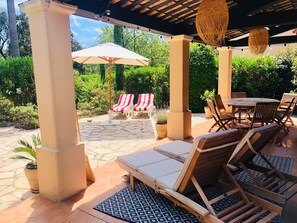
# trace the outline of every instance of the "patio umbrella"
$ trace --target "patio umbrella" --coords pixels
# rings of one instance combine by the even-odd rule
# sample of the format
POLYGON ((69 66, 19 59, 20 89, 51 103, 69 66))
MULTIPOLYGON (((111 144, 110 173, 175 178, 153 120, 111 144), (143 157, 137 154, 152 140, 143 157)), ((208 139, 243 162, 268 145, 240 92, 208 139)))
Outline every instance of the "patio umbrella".
POLYGON ((100 44, 94 47, 89 48, 78 51, 72 53, 73 60, 79 63, 84 64, 109 64, 109 109, 111 110, 112 104, 111 106, 112 90, 112 65, 115 64, 133 65, 140 66, 147 66, 150 60, 146 58, 127 49, 113 43, 109 42, 110 43, 100 44))

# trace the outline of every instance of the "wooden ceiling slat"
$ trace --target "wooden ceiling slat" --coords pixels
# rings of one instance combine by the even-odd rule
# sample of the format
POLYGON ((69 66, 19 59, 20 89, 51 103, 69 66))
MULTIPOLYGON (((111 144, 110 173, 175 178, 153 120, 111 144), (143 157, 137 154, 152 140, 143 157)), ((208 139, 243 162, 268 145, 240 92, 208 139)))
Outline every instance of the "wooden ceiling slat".
MULTIPOLYGON (((194 14, 192 15, 196 16, 197 9, 198 7, 198 3, 197 3, 192 6, 187 8, 188 13, 185 14, 184 11, 174 14, 173 16, 178 19, 186 17, 189 13, 194 14)), ((171 20, 169 20, 169 22, 173 22, 175 20, 173 19, 171 20)))
POLYGON ((153 12, 153 11, 158 9, 159 8, 163 7, 165 5, 170 3, 171 2, 173 1, 171 0, 166 0, 163 2, 158 4, 151 8, 147 11, 146 10, 146 14, 149 14, 153 12))
POLYGON ((158 1, 160 0, 149 0, 148 2, 142 5, 142 8, 146 8, 149 7, 154 4, 158 1))
POLYGON ((180 7, 178 8, 184 7, 184 5, 182 3, 186 1, 189 1, 187 0, 181 0, 177 2, 173 2, 175 3, 171 5, 162 9, 163 10, 157 10, 157 13, 153 15, 155 16, 159 18, 161 18, 157 16, 161 15, 163 13, 167 14, 168 13, 172 13, 172 11, 169 11, 172 9, 178 6, 180 7))
MULTIPOLYGON (((178 18, 179 14, 178 12, 181 11, 180 14, 181 15, 183 13, 182 8, 188 8, 186 9, 191 10, 191 6, 189 9, 188 5, 189 6, 194 4, 195 6, 199 4, 198 3, 188 2, 185 4, 180 8, 175 9, 171 11, 170 10, 170 15, 172 15, 172 17, 175 16, 173 17, 177 16, 178 18), (176 13, 178 14, 175 14, 176 13)), ((166 14, 157 18, 162 19, 163 19, 167 17, 168 15, 166 14)))
POLYGON ((136 0, 133 2, 128 6, 126 7, 128 8, 132 10, 132 11, 136 9, 133 8, 140 5, 139 4, 144 0, 136 0))

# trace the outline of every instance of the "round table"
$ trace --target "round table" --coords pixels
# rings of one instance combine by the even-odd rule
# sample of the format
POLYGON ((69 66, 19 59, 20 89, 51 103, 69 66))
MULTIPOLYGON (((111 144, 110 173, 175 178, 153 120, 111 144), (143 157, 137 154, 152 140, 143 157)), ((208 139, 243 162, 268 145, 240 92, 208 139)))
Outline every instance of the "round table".
POLYGON ((241 110, 244 109, 253 109, 256 105, 257 102, 278 102, 280 101, 276 99, 266 98, 233 98, 235 99, 228 100, 224 102, 226 104, 230 106, 232 106, 232 112, 234 115, 234 112, 237 108, 238 110, 238 120, 240 123, 241 119, 241 110))

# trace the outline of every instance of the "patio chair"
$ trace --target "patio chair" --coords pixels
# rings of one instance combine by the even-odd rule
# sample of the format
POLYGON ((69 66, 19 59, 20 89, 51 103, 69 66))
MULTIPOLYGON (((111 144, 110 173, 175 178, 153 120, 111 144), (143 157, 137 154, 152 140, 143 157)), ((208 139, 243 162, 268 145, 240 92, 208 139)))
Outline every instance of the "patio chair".
POLYGON ((213 100, 207 99, 207 103, 211 113, 215 121, 215 122, 211 127, 209 130, 210 133, 211 131, 214 127, 218 125, 218 129, 215 131, 217 132, 221 130, 226 130, 230 127, 228 126, 234 126, 234 121, 237 119, 233 116, 228 114, 220 115, 215 106, 215 104, 213 100))
POLYGON ((286 119, 284 121, 285 125, 288 121, 293 127, 294 123, 291 117, 291 116, 294 111, 297 101, 297 94, 291 93, 283 93, 283 95, 280 102, 278 111, 279 110, 283 110, 287 108, 288 106, 293 97, 295 99, 295 103, 292 104, 290 110, 290 111, 287 115, 286 119))
POLYGON ((281 214, 281 208, 269 202, 243 191, 239 185, 232 177, 231 173, 225 165, 238 142, 239 134, 238 130, 232 129, 222 132, 209 134, 202 136, 196 138, 193 144, 187 160, 183 163, 152 150, 144 151, 120 157, 118 157, 117 161, 121 168, 130 173, 130 181, 131 189, 134 190, 134 183, 136 178, 152 188, 156 191, 172 201, 177 205, 186 209, 192 213, 204 222, 226 222, 224 221, 237 222, 244 220, 251 222, 256 220, 262 215, 266 215, 261 222, 267 222, 281 214), (230 184, 223 184, 223 187, 217 187, 214 191, 212 185, 219 183, 219 179, 224 170, 230 179, 230 184), (207 196, 206 191, 217 193, 219 189, 220 193, 216 197, 211 199, 207 196), (220 205, 231 198, 233 203, 224 208, 220 205), (198 196, 202 199, 204 206, 191 199, 198 196), (218 211, 215 207, 219 206, 223 209, 218 211), (223 189, 229 188, 227 192, 223 189))
POLYGON ((289 131, 289 130, 287 126, 286 125, 286 121, 288 117, 288 116, 291 112, 291 109, 294 109, 295 103, 295 98, 293 97, 287 106, 287 108, 283 109, 278 109, 276 115, 275 119, 277 124, 284 130, 287 135, 289 131))
POLYGON ((124 114, 127 118, 132 116, 133 103, 134 95, 132 94, 121 94, 119 98, 118 103, 112 106, 112 112, 115 113, 120 113, 124 114))
POLYGON ((246 98, 247 96, 246 92, 231 92, 231 98, 246 98))
POLYGON ((222 100, 221 96, 219 95, 215 95, 214 97, 214 101, 218 112, 220 115, 224 115, 228 114, 229 115, 233 115, 233 112, 231 111, 227 111, 222 100))
POLYGON ((297 192, 297 177, 289 174, 283 173, 276 169, 272 163, 260 152, 276 135, 279 131, 279 125, 276 123, 273 124, 250 130, 249 131, 237 146, 229 161, 229 166, 233 171, 234 176, 243 170, 250 179, 252 184, 238 180, 239 184, 246 190, 254 194, 256 194, 278 203, 283 204, 297 192), (267 167, 260 166, 254 163, 253 158, 257 155, 265 162, 267 167))
POLYGON ((154 95, 150 93, 146 93, 148 94, 139 94, 138 99, 138 101, 136 105, 134 106, 133 111, 136 112, 147 112, 150 118, 154 112, 156 108, 154 105, 153 101, 154 99, 154 95))
MULTIPOLYGON (((270 124, 274 122, 275 122, 275 120, 277 109, 279 105, 279 102, 257 102, 255 107, 253 117, 250 122, 250 126, 249 129, 251 129, 255 127, 257 127, 257 123, 261 125, 262 126, 265 124, 270 124)), ((249 120, 251 119, 246 119, 249 120)))

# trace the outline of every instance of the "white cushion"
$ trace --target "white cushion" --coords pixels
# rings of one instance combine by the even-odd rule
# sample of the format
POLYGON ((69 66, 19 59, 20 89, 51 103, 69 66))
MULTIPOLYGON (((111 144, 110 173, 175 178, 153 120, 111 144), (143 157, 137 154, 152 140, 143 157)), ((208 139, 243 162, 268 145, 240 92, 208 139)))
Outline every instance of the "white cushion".
POLYGON ((156 180, 156 178, 170 174, 181 170, 183 165, 183 163, 179 162, 174 159, 168 159, 159 162, 144 166, 140 167, 138 170, 139 172, 149 178, 154 181, 156 180))
POLYGON ((159 162, 170 158, 157 152, 153 150, 145 150, 147 151, 143 151, 127 155, 118 157, 117 160, 127 165, 136 170, 140 167, 151 164, 159 162))
POLYGON ((156 179, 157 184, 164 188, 174 189, 173 188, 175 183, 180 173, 180 171, 178 171, 164 176, 158 177, 156 179))
POLYGON ((170 157, 180 157, 181 155, 188 154, 192 147, 192 144, 190 143, 179 140, 176 140, 176 141, 168 143, 154 147, 154 151, 155 150, 169 156, 170 157))

